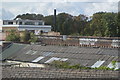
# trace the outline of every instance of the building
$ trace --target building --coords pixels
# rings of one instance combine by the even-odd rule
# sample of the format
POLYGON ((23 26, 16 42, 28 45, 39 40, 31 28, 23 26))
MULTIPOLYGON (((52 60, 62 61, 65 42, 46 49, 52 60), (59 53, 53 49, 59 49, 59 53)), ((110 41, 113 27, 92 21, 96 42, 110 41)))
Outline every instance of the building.
MULTIPOLYGON (((117 48, 99 48, 85 47, 69 46, 48 45, 44 46, 40 45, 36 45, 22 44, 14 43, 9 46, 9 47, 4 49, 2 52, 2 59, 3 61, 6 60, 6 62, 11 63, 18 63, 22 64, 19 66, 23 67, 27 67, 40 66, 40 64, 45 64, 43 65, 49 64, 55 60, 64 61, 70 63, 70 65, 74 65, 81 64, 79 65, 89 67, 93 68, 97 67, 104 66, 111 68, 114 67, 111 65, 112 61, 116 61, 116 65, 120 65, 120 61, 119 63, 118 58, 119 52, 117 48)), ((120 67, 120 66, 116 66, 116 69, 119 69, 120 67)))
MULTIPOLYGON (((118 80, 119 76, 119 70, 107 70, 104 68, 111 68, 111 69, 115 67, 115 69, 120 69, 119 52, 118 48, 110 48, 96 47, 92 47, 74 46, 66 46, 50 45, 32 44, 31 45, 29 44, 11 43, 11 44, 4 48, 3 49, 1 54, 0 55, 1 56, 2 56, 1 60, 2 64, 0 65, 0 69, 2 66, 2 78, 44 78, 50 80, 57 78, 57 80, 61 80, 61 79, 65 80, 67 79, 69 80, 73 78, 77 78, 79 80, 88 80, 92 78, 95 80, 100 79, 104 80, 104 78, 107 80, 118 80), (74 69, 56 68, 49 65, 54 61, 61 61, 70 63, 70 65, 76 65, 80 64, 82 66, 88 67, 92 69, 74 69), (111 63, 115 62, 115 64, 114 65, 111 63)), ((51 42, 50 39, 49 42, 51 42)))
POLYGON ((23 20, 19 18, 15 19, 17 20, 3 20, 2 23, 3 23, 2 27, 2 31, 5 32, 6 32, 12 29, 19 31, 23 31, 26 30, 30 31, 34 31, 37 36, 40 32, 47 32, 51 31, 51 26, 49 25, 45 25, 45 22, 42 20, 23 20))

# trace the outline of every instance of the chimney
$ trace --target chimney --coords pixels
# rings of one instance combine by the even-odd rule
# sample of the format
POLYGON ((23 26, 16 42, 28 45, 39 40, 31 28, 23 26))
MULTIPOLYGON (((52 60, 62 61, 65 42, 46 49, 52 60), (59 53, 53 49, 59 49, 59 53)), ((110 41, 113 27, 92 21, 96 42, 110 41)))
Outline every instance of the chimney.
POLYGON ((54 30, 56 33, 56 9, 54 9, 54 30))

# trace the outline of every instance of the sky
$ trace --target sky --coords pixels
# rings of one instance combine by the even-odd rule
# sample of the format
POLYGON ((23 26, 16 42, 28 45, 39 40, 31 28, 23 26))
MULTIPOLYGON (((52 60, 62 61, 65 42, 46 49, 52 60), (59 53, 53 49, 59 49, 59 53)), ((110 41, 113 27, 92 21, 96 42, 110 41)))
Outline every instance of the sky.
POLYGON ((80 14, 83 14, 87 16, 92 16, 94 13, 99 12, 118 12, 118 1, 120 0, 2 0, 2 3, 0 3, 0 19, 6 20, 7 19, 14 19, 17 15, 21 14, 30 13, 43 14, 45 16, 49 15, 53 15, 53 10, 55 9, 57 10, 57 14, 61 13, 63 12, 68 13, 72 15, 77 16, 80 14))

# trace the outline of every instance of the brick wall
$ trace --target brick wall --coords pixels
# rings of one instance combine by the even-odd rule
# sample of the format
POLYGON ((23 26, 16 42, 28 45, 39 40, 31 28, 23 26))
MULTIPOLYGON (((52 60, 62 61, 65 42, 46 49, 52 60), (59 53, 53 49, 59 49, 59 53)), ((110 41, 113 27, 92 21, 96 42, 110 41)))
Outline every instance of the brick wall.
POLYGON ((120 47, 115 47, 111 46, 112 42, 111 41, 103 42, 105 41, 99 42, 95 42, 95 45, 89 45, 91 44, 87 45, 80 45, 79 40, 80 39, 68 39, 64 41, 64 40, 57 38, 58 39, 46 38, 41 38, 38 40, 45 44, 52 45, 59 45, 72 46, 77 46, 90 47, 94 47, 92 46, 97 47, 102 47, 106 48, 104 47, 109 48, 118 48, 120 47))

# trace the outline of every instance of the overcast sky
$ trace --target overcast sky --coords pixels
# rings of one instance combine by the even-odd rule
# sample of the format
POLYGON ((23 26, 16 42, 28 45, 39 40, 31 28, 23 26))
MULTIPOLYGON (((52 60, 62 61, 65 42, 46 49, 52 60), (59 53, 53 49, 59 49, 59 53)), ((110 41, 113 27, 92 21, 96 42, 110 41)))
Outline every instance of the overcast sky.
POLYGON ((53 15, 53 11, 56 7, 57 13, 57 14, 63 12, 69 13, 70 14, 76 16, 80 14, 83 14, 87 16, 92 16, 93 13, 94 15, 94 13, 103 11, 104 12, 118 12, 118 1, 120 0, 43 0, 45 1, 41 0, 3 0, 1 5, 1 2, 0 5, 0 9, 2 13, 0 13, 0 19, 11 19, 16 18, 14 17, 20 14, 31 13, 42 14, 46 16, 47 15, 53 15))

